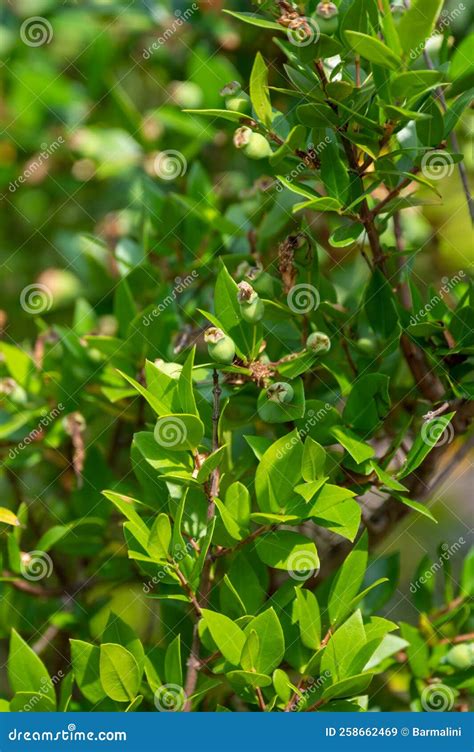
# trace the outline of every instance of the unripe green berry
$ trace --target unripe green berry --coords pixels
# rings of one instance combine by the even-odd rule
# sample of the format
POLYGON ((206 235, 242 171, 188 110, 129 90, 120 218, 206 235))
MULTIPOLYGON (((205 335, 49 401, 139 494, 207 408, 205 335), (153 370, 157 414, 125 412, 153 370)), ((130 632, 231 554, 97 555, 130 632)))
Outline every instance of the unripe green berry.
POLYGON ((285 403, 289 403, 293 400, 294 396, 294 391, 292 386, 286 382, 276 382, 267 388, 267 398, 272 401, 281 404, 285 403))
POLYGON ((251 110, 251 106, 250 99, 244 92, 239 95, 234 97, 230 97, 226 99, 225 104, 227 110, 238 112, 245 114, 249 114, 251 110))
POLYGON ((367 355, 373 355, 376 350, 376 344, 371 338, 362 337, 357 340, 356 345, 359 350, 363 353, 367 355))
POLYGON ((450 649, 446 656, 445 661, 455 668, 461 670, 467 669, 474 665, 474 643, 469 644, 459 644, 450 649))
POLYGON ((235 131, 233 141, 236 148, 242 149, 246 156, 252 159, 262 159, 271 156, 272 152, 270 145, 266 138, 262 135, 253 131, 246 126, 244 126, 239 128, 235 131))
POLYGON ((242 318, 249 323, 257 323, 263 318, 264 312, 264 305, 257 293, 249 283, 243 281, 238 284, 238 294, 237 296, 240 308, 242 318))
POLYGON ((224 364, 230 364, 233 362, 235 355, 235 346, 233 340, 220 329, 216 327, 211 327, 206 330, 204 337, 208 347, 209 356, 216 362, 224 364))
POLYGON ((315 17, 320 32, 327 35, 332 35, 337 31, 339 24, 338 14, 339 12, 337 6, 332 2, 320 2, 317 7, 315 17))
POLYGON ((325 333, 316 331, 310 334, 306 342, 306 347, 311 350, 315 353, 326 353, 330 350, 331 346, 331 342, 329 337, 325 333))

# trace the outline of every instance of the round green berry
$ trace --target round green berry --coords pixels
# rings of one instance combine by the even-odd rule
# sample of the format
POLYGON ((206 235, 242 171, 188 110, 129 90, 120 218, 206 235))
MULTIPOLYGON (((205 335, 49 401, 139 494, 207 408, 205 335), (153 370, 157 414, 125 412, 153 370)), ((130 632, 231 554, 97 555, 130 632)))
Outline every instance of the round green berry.
POLYGON ((314 16, 320 32, 327 35, 332 35, 337 31, 339 24, 338 14, 339 12, 337 6, 331 2, 320 2, 317 7, 316 12, 314 16))
POLYGON ((274 402, 282 404, 292 402, 294 396, 294 392, 293 388, 289 383, 285 382, 276 382, 267 388, 266 394, 268 399, 274 402))
POLYGON ((373 355, 376 350, 376 346, 375 342, 371 339, 366 337, 362 337, 357 340, 356 345, 359 351, 367 355, 373 355))
POLYGON ((306 342, 306 347, 311 350, 315 353, 327 353, 331 347, 331 343, 330 339, 326 334, 322 332, 317 331, 310 334, 306 342))
POLYGON ((222 364, 230 364, 233 362, 235 355, 235 345, 232 339, 221 330, 216 327, 211 327, 204 333, 204 338, 208 346, 208 353, 212 360, 222 364))
POLYGON ((257 160, 271 156, 272 152, 270 145, 266 138, 262 135, 251 130, 249 127, 244 126, 235 130, 233 141, 236 148, 241 149, 247 157, 257 160))

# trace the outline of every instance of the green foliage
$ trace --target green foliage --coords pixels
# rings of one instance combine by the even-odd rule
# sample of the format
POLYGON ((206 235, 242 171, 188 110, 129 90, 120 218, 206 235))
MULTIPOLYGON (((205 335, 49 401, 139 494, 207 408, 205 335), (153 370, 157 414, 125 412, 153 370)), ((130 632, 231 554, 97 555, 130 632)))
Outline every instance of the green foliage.
MULTIPOLYGON (((26 154, 8 151, 1 181, 9 187, 44 140, 50 143, 60 121, 69 140, 62 156, 51 156, 54 179, 38 173, 38 207, 31 188, 8 189, 13 207, 41 232, 43 211, 51 216, 45 234, 62 250, 64 270, 43 263, 36 310, 25 286, 5 307, 13 310, 0 345, 0 467, 1 636, 9 640, 7 704, 10 710, 255 710, 266 711, 431 709, 430 688, 443 685, 450 709, 463 708, 472 685, 473 553, 462 535, 454 544, 438 482, 462 460, 472 415, 473 288, 458 256, 441 283, 435 249, 428 246, 425 210, 442 207, 443 183, 463 161, 453 130, 460 135, 472 94, 472 62, 466 60, 472 36, 442 26, 442 3, 415 0, 400 14, 385 1, 342 0, 326 19, 324 7, 259 7, 259 13, 195 11, 178 29, 161 8, 177 43, 156 44, 156 19, 142 6, 114 19, 122 35, 105 33, 112 10, 99 12, 59 7, 50 12, 55 35, 50 50, 12 44, 11 117, 6 133, 26 154), (427 552, 412 572, 400 574, 400 554, 379 547, 397 523, 406 524, 402 538, 414 539, 411 525, 426 525, 425 540, 442 541, 434 556, 427 552), (134 54, 141 56, 128 84, 102 78, 134 54), (68 46, 86 52, 80 80, 70 73, 68 46), (65 210, 57 220, 63 192, 84 209, 86 218, 65 210), (36 89, 49 90, 49 105, 25 106, 36 89), (174 98, 174 107, 155 91, 155 73, 174 98), (433 69, 424 49, 430 36, 437 39, 433 69), (404 611, 396 596, 409 591, 414 610, 404 611), (102 99, 100 115, 87 113, 102 99)), ((8 10, 3 28, 15 36, 21 19, 8 10)), ((15 254, 27 240, 21 220, 15 254)), ((20 261, 22 279, 32 261, 20 261)), ((7 217, 5 241, 15 224, 7 217)), ((468 212, 459 200, 454 215, 468 212)))

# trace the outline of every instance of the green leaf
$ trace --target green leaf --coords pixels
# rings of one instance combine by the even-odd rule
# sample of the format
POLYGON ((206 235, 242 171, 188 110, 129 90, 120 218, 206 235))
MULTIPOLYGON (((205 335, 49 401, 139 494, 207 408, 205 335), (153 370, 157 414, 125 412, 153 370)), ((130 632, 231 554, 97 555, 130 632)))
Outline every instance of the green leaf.
POLYGON ((285 513, 286 506, 294 495, 294 488, 301 479, 301 466, 303 454, 303 445, 296 430, 274 442, 264 454, 258 466, 255 478, 255 485, 258 507, 263 512, 272 512, 278 514, 285 513))
POLYGON ((449 425, 455 413, 451 412, 445 415, 439 416, 425 422, 422 427, 420 433, 416 438, 407 456, 404 464, 397 477, 401 479, 405 478, 417 469, 426 457, 437 444, 449 440, 450 430, 449 425))
POLYGON ((75 680, 81 692, 87 700, 95 704, 104 699, 106 695, 102 686, 100 679, 100 651, 99 647, 81 640, 71 639, 70 643, 71 649, 71 659, 75 680))
POLYGON ((252 69, 250 77, 250 98, 254 109, 257 116, 266 127, 270 128, 272 121, 272 109, 269 95, 268 84, 268 70, 266 65, 260 52, 257 52, 252 69))
POLYGON ((8 658, 8 675, 11 688, 15 693, 20 692, 36 693, 40 692, 54 704, 54 709, 56 706, 56 698, 54 688, 48 672, 43 662, 32 649, 13 628, 11 633, 9 657, 8 658))
POLYGON ((346 403, 343 413, 344 420, 356 431, 362 433, 366 436, 370 436, 374 431, 387 416, 390 409, 390 401, 388 388, 390 379, 385 374, 362 374, 354 384, 346 403))
POLYGON ((321 640, 321 620, 318 602, 314 594, 307 589, 301 588, 295 588, 296 601, 295 604, 295 615, 299 625, 302 644, 306 647, 313 650, 319 649, 321 640))
POLYGON ((307 104, 298 106, 296 110, 296 115, 300 123, 311 128, 327 128, 338 124, 338 119, 337 115, 333 109, 327 105, 317 103, 319 104, 307 104))
POLYGON ((394 301, 393 294, 390 285, 381 271, 376 268, 367 287, 365 295, 365 312, 373 330, 385 338, 391 335, 398 323, 398 316, 394 301))
POLYGON ((227 445, 223 445, 214 452, 209 455, 204 461, 199 469, 196 479, 198 483, 204 483, 209 477, 215 468, 217 468, 221 462, 228 448, 227 445))
POLYGON ((192 372, 193 372, 195 352, 195 347, 193 347, 190 352, 184 364, 179 377, 178 384, 178 392, 182 410, 185 413, 196 415, 199 419, 199 414, 197 408, 193 388, 192 372))
MULTIPOLYGON (((253 327, 243 321, 240 311, 240 307, 237 299, 238 289, 237 285, 230 275, 222 261, 221 266, 217 277, 214 296, 215 310, 216 316, 226 334, 232 338, 236 346, 237 353, 245 359, 251 352, 253 347, 252 335, 253 327)), ((261 325, 256 326, 257 336, 261 325)))
POLYGON ((346 202, 349 194, 350 180, 348 170, 340 157, 339 149, 335 135, 331 134, 330 138, 326 144, 320 155, 321 166, 320 168, 321 178, 330 197, 342 204, 346 202))
POLYGON ((402 638, 409 643, 406 650, 410 667, 415 677, 421 678, 425 678, 430 675, 429 660, 429 651, 428 646, 424 638, 418 629, 404 622, 400 622, 400 630, 402 638))
POLYGON ((255 666, 255 670, 260 673, 266 675, 270 674, 282 661, 285 653, 285 643, 283 631, 279 620, 273 608, 269 608, 251 620, 247 625, 244 631, 247 637, 253 630, 257 634, 259 642, 259 651, 255 666))
POLYGON ((223 9, 223 12, 251 25, 277 31, 285 31, 285 28, 279 24, 273 22, 262 16, 253 13, 232 11, 227 9, 223 9))
POLYGON ((309 436, 308 436, 304 442, 303 453, 303 461, 301 467, 301 473, 305 481, 309 482, 315 480, 319 480, 324 474, 324 470, 326 463, 326 450, 316 441, 309 436))
POLYGON ((168 515, 164 513, 160 513, 156 518, 153 524, 148 538, 147 549, 152 557, 155 557, 159 560, 167 559, 172 534, 170 521, 168 515))
POLYGON ((393 97, 402 99, 410 98, 416 94, 424 92, 437 85, 443 79, 443 74, 441 71, 429 70, 421 70, 417 71, 408 71, 400 73, 394 77, 391 83, 391 88, 393 97))
POLYGON ((378 39, 356 31, 345 31, 345 36, 351 48, 362 57, 375 64, 395 70, 399 70, 401 66, 401 60, 390 48, 378 39))
POLYGON ((11 712, 56 712, 56 705, 49 697, 41 693, 27 692, 17 692, 10 703, 9 710, 11 712))
POLYGON ((259 558, 266 564, 271 567, 293 572, 301 578, 307 572, 312 573, 319 568, 319 559, 315 543, 299 533, 283 530, 264 534, 256 540, 255 547, 259 558))
POLYGON ((347 428, 340 426, 334 426, 331 430, 331 432, 334 437, 348 452, 358 465, 359 464, 373 457, 375 453, 373 447, 364 442, 355 434, 347 428))
POLYGON ((107 695, 112 699, 118 702, 128 702, 133 700, 137 694, 140 684, 140 675, 139 668, 135 659, 130 651, 118 644, 104 643, 100 647, 100 677, 101 683, 107 695))
POLYGON ((357 594, 362 584, 367 566, 368 554, 368 536, 366 531, 365 531, 343 563, 336 575, 333 581, 330 591, 328 601, 328 611, 331 624, 339 623, 347 614, 350 610, 350 603, 357 594))
POLYGON ((197 448, 201 442, 204 435, 204 426, 201 420, 196 415, 188 414, 170 414, 159 417, 155 425, 153 436, 159 446, 174 452, 186 450, 193 450, 197 448))
POLYGON ((255 671, 259 653, 260 645, 258 636, 255 630, 251 630, 247 637, 246 641, 243 648, 240 661, 243 669, 247 671, 255 671))
POLYGON ((143 670, 145 655, 143 647, 141 642, 135 631, 115 613, 111 610, 108 621, 102 636, 102 642, 120 644, 132 653, 138 665, 140 670, 143 670))
POLYGON ((215 496, 214 500, 223 524, 227 532, 233 540, 238 541, 243 538, 239 525, 226 507, 221 500, 216 497, 215 496))
POLYGON ((398 32, 403 51, 410 59, 414 59, 420 55, 424 49, 424 42, 432 33, 437 19, 444 3, 443 0, 412 0, 409 9, 403 14, 398 27, 398 32))
POLYGON ((221 118, 236 123, 249 120, 249 114, 241 113, 236 111, 220 109, 185 109, 184 112, 193 115, 199 115, 212 118, 221 118))
POLYGON ((323 693, 323 698, 327 700, 335 698, 356 696, 365 693, 371 682, 373 674, 369 673, 362 673, 337 682, 326 689, 323 693))
POLYGON ((202 609, 202 616, 203 620, 219 650, 228 661, 236 666, 240 664, 240 658, 246 639, 245 634, 235 622, 223 614, 211 611, 207 609, 202 609))
POLYGON ((349 669, 354 658, 357 653, 366 643, 366 637, 364 627, 360 610, 357 610, 336 630, 329 640, 322 657, 321 662, 321 672, 329 671, 332 684, 346 678, 350 675, 349 669))
POLYGON ((396 494, 396 498, 402 503, 410 508, 426 517, 432 521, 436 523, 438 522, 434 516, 428 508, 423 504, 400 494, 396 494))
POLYGON ((167 683, 182 686, 183 682, 183 678, 181 658, 181 639, 179 633, 170 643, 167 648, 165 655, 165 660, 164 664, 165 668, 165 677, 167 683))

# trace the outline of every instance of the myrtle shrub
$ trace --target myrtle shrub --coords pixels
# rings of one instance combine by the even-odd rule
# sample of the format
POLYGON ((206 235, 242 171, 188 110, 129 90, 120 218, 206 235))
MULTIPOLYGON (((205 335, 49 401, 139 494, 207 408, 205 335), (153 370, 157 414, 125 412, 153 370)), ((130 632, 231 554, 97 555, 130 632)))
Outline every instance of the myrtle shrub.
POLYGON ((24 309, 36 317, 39 333, 18 345, 6 338, 0 343, 2 387, 2 474, 9 483, 9 501, 2 509, 2 624, 12 625, 4 710, 336 711, 466 709, 474 662, 472 635, 473 552, 468 553, 467 536, 448 544, 430 508, 450 474, 466 457, 472 413, 473 293, 467 267, 427 288, 416 269, 423 245, 407 227, 421 205, 439 202, 441 180, 458 171, 467 180, 455 131, 472 98, 472 65, 467 44, 453 44, 439 0, 412 0, 411 7, 367 0, 298 4, 264 1, 253 12, 227 11, 238 21, 257 28, 260 51, 255 54, 247 82, 220 82, 222 106, 179 115, 191 135, 222 124, 234 144, 227 174, 213 174, 211 152, 201 162, 177 149, 158 154, 160 182, 140 172, 130 177, 130 205, 121 229, 79 238, 86 263, 111 276, 112 312, 79 298, 71 324, 49 316, 59 282, 55 275, 22 292, 24 309), (408 517, 427 517, 439 546, 437 558, 423 557, 409 585, 416 619, 393 622, 389 606, 399 587, 399 559, 393 551, 381 553, 380 544, 408 517), (426 39, 442 36, 434 61, 426 51, 426 39), (465 562, 453 572, 451 559, 460 552, 465 562), (39 639, 25 639, 43 624, 39 639))

